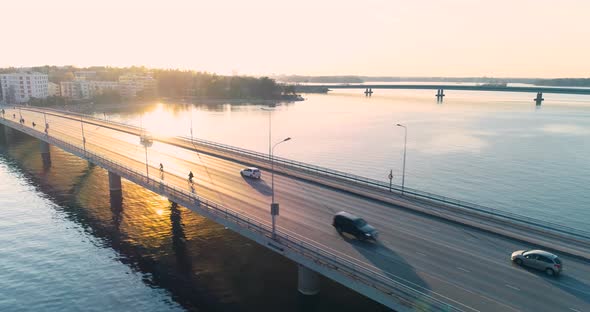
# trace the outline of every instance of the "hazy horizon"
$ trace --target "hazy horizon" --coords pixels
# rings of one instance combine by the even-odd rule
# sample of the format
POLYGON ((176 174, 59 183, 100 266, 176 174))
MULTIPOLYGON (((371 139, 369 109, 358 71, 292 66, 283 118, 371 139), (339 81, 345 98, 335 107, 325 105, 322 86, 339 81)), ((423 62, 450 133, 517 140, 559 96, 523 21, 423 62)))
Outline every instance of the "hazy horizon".
POLYGON ((362 4, 333 1, 318 2, 303 0, 293 5, 268 0, 203 2, 176 0, 163 2, 106 0, 96 3, 62 0, 50 1, 25 0, 3 4, 4 13, 2 24, 10 30, 3 34, 4 49, 0 61, 0 67, 29 67, 41 64, 70 65, 86 67, 98 64, 117 67, 138 66, 185 69, 223 74, 260 75, 434 77, 562 78, 582 78, 590 76, 590 64, 587 60, 590 48, 586 15, 590 10, 590 2, 579 0, 565 0, 560 2, 527 0, 515 2, 506 0, 490 2, 466 0, 422 0, 413 2, 369 0, 362 4))

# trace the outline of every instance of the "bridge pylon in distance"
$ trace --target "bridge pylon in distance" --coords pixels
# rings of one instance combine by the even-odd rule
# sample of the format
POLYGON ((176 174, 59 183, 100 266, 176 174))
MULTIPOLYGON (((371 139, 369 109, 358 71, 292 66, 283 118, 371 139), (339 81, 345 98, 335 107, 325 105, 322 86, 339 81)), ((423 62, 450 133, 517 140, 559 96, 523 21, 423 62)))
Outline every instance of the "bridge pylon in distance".
POLYGON ((439 103, 443 102, 444 95, 445 97, 444 90, 442 89, 438 89, 437 92, 437 94, 435 95, 437 99, 437 103, 439 103))
POLYGON ((537 92, 537 95, 535 99, 534 100, 536 104, 536 106, 541 106, 541 105, 544 100, 542 92, 537 92))
POLYGON ((364 91, 365 96, 369 96, 368 97, 372 96, 373 93, 372 88, 366 88, 365 93, 364 91))

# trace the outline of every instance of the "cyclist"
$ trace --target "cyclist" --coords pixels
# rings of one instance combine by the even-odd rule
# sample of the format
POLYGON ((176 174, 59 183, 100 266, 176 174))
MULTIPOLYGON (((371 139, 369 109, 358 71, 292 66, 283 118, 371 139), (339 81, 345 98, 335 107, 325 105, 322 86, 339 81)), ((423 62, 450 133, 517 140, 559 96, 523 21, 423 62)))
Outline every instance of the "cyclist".
POLYGON ((192 182, 194 181, 192 180, 194 176, 192 172, 193 171, 190 171, 188 176, 189 178, 189 182, 193 183, 192 182))

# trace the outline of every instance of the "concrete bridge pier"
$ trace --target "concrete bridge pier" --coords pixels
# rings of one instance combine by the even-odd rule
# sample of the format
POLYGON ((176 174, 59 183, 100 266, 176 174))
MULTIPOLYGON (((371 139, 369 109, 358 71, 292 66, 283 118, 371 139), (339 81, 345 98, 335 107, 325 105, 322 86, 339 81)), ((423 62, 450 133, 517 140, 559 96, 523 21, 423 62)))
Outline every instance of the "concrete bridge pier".
POLYGON ((443 89, 438 89, 437 92, 436 96, 437 100, 437 102, 442 102, 444 97, 445 96, 444 91, 443 89))
POLYGON ((4 125, 2 125, 2 129, 3 128, 5 142, 9 142, 12 137, 13 133, 13 129, 11 127, 4 125))
POLYGON ((121 177, 113 172, 109 171, 108 173, 109 185, 110 197, 111 207, 120 207, 122 204, 122 196, 121 177))
POLYGON ((40 150, 43 162, 43 163, 45 166, 49 166, 51 164, 50 149, 49 143, 42 141, 40 141, 40 150))
POLYGON ((320 292, 319 277, 318 273, 298 263, 298 290, 301 294, 309 296, 318 294, 320 292))
POLYGON ((534 100, 536 104, 536 106, 540 106, 544 100, 543 95, 543 93, 541 92, 537 92, 537 95, 535 99, 534 100))

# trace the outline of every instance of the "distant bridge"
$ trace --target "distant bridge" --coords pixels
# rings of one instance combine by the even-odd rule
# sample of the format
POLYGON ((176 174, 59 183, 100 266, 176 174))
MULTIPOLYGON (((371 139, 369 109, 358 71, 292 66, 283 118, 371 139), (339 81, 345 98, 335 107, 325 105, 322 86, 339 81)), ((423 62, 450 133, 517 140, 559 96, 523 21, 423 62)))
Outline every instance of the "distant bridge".
POLYGON ((590 95, 590 88, 576 88, 554 87, 541 87, 533 86, 513 87, 509 86, 471 85, 459 85, 455 84, 449 85, 439 85, 405 84, 407 85, 399 84, 392 85, 376 84, 341 84, 337 85, 296 85, 296 91, 304 93, 309 92, 318 92, 322 91, 326 92, 332 89, 363 89, 367 90, 380 89, 399 89, 422 90, 449 90, 472 91, 484 91, 507 92, 547 93, 564 94, 573 94, 590 95))

